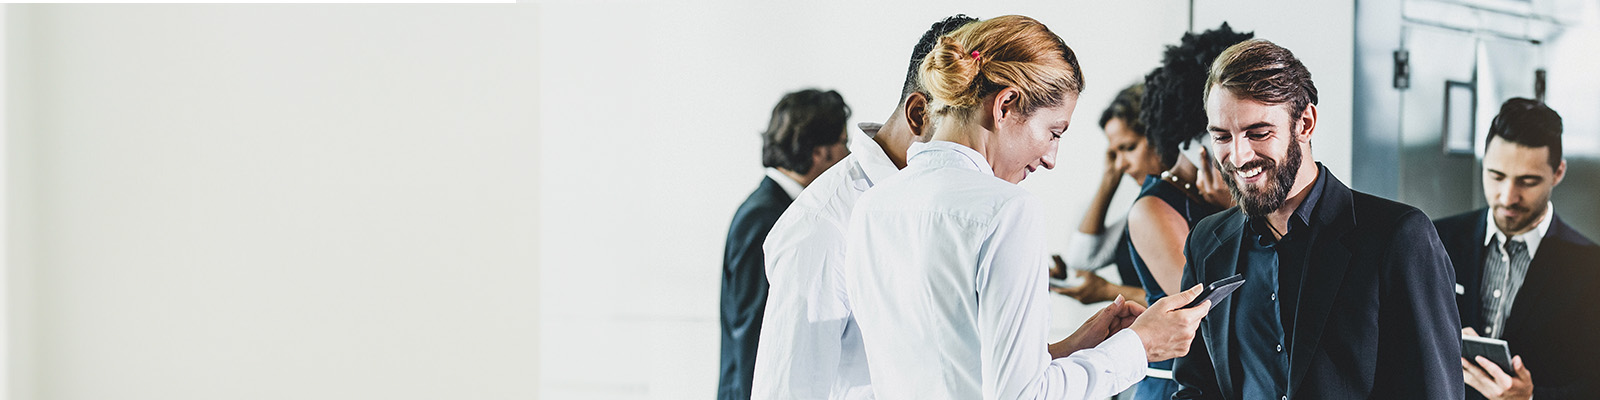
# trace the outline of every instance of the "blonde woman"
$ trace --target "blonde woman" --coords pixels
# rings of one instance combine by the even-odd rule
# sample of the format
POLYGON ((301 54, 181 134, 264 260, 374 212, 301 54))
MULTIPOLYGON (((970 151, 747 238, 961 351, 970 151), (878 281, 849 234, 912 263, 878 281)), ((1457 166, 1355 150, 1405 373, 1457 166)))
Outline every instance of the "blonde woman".
POLYGON ((1145 308, 1118 299, 1066 339, 1050 345, 1045 235, 1042 202, 1015 184, 1034 171, 1053 167, 1056 148, 1069 123, 1084 81, 1073 51, 1043 24, 1024 16, 1007 16, 971 23, 943 37, 921 66, 921 78, 931 97, 933 140, 910 156, 906 169, 868 190, 857 203, 847 233, 845 284, 863 339, 876 396, 883 399, 1062 399, 1107 398, 1143 378, 1146 363, 1184 355, 1208 306, 1177 310, 1199 294, 1198 286, 1145 308))

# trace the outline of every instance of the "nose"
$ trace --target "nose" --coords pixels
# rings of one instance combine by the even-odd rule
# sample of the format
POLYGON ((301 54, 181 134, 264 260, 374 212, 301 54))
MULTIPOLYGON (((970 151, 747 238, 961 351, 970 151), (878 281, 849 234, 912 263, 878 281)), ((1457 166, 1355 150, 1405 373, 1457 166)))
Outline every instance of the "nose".
POLYGON ((1498 195, 1496 200, 1503 206, 1517 205, 1520 201, 1520 193, 1513 179, 1508 178, 1498 184, 1498 195))
POLYGON ((1240 138, 1236 138, 1230 143, 1232 151, 1228 158, 1234 167, 1239 167, 1250 161, 1253 161, 1256 155, 1253 149, 1251 141, 1240 138))
POLYGON ((1046 154, 1040 159, 1042 166, 1046 169, 1053 169, 1056 163, 1055 162, 1056 155, 1059 147, 1059 143, 1053 143, 1046 154))

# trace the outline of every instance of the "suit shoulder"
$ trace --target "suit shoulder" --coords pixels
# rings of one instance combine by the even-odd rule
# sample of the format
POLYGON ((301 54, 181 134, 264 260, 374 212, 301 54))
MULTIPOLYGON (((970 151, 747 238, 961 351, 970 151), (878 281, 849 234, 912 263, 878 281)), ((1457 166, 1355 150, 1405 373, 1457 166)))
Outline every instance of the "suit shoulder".
POLYGON ((1437 219, 1433 221, 1435 225, 1441 233, 1450 231, 1474 229, 1478 221, 1484 218, 1483 213, 1485 209, 1478 209, 1437 219))
POLYGON ((1370 226, 1375 223, 1379 226, 1389 226, 1401 229, 1413 229, 1419 226, 1426 226, 1432 229, 1432 222, 1425 213, 1413 206, 1392 200, 1357 191, 1352 190, 1352 200, 1357 219, 1357 223, 1370 226))
POLYGON ((774 185, 763 185, 755 190, 740 206, 736 212, 733 221, 733 226, 737 229, 744 226, 759 226, 764 230, 771 227, 789 206, 791 201, 781 188, 774 185))

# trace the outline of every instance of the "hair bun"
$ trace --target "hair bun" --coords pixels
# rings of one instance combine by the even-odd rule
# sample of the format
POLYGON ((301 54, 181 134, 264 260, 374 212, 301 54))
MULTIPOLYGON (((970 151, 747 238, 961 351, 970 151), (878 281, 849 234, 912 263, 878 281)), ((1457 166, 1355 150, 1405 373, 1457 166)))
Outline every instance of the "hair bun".
POLYGON ((969 51, 950 36, 941 37, 937 45, 924 61, 922 68, 923 85, 937 104, 934 109, 943 107, 964 108, 974 105, 978 102, 976 79, 981 70, 980 65, 981 58, 973 58, 970 54, 980 51, 976 50, 969 51))
POLYGON ((1075 95, 1082 90, 1083 81, 1076 57, 1060 38, 1039 22, 1025 16, 1009 15, 968 24, 942 37, 924 60, 920 69, 923 86, 930 96, 930 111, 933 116, 940 117, 953 112, 966 117, 982 99, 1009 87, 1017 89, 1023 96, 1014 104, 1024 116, 1039 107, 1057 106, 1067 95, 1075 95))

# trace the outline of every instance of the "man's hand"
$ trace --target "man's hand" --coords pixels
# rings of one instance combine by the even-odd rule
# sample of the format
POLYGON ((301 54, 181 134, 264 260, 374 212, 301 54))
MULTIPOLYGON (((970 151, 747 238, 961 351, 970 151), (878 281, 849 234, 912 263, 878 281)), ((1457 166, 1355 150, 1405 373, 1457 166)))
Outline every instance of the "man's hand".
MULTIPOLYGON (((1531 398, 1533 385, 1531 379, 1531 373, 1526 369, 1519 356, 1512 357, 1512 365, 1517 376, 1513 377, 1508 375, 1496 364, 1481 356, 1475 357, 1475 364, 1464 358, 1461 359, 1463 373, 1465 382, 1489 399, 1494 400, 1503 400, 1507 399, 1526 400, 1531 398)), ((1463 328, 1463 335, 1479 336, 1471 327, 1463 328)))
POLYGON ((1117 332, 1128 327, 1140 313, 1144 311, 1143 307, 1127 301, 1119 295, 1110 304, 1096 313, 1070 336, 1059 342, 1049 345, 1049 351, 1053 359, 1065 357, 1076 351, 1096 346, 1117 332))
POLYGON ((1207 149, 1201 148, 1201 155, 1202 162, 1196 174, 1196 189, 1206 202, 1225 209, 1235 206, 1235 201, 1219 169, 1215 165, 1207 149))
POLYGON ((1148 361, 1157 362, 1187 355, 1201 319, 1210 311, 1209 299, 1196 307, 1185 309, 1176 309, 1189 303, 1202 293, 1203 285, 1197 285, 1188 290, 1168 296, 1151 305, 1148 310, 1137 317, 1130 327, 1137 333, 1144 345, 1148 361))

